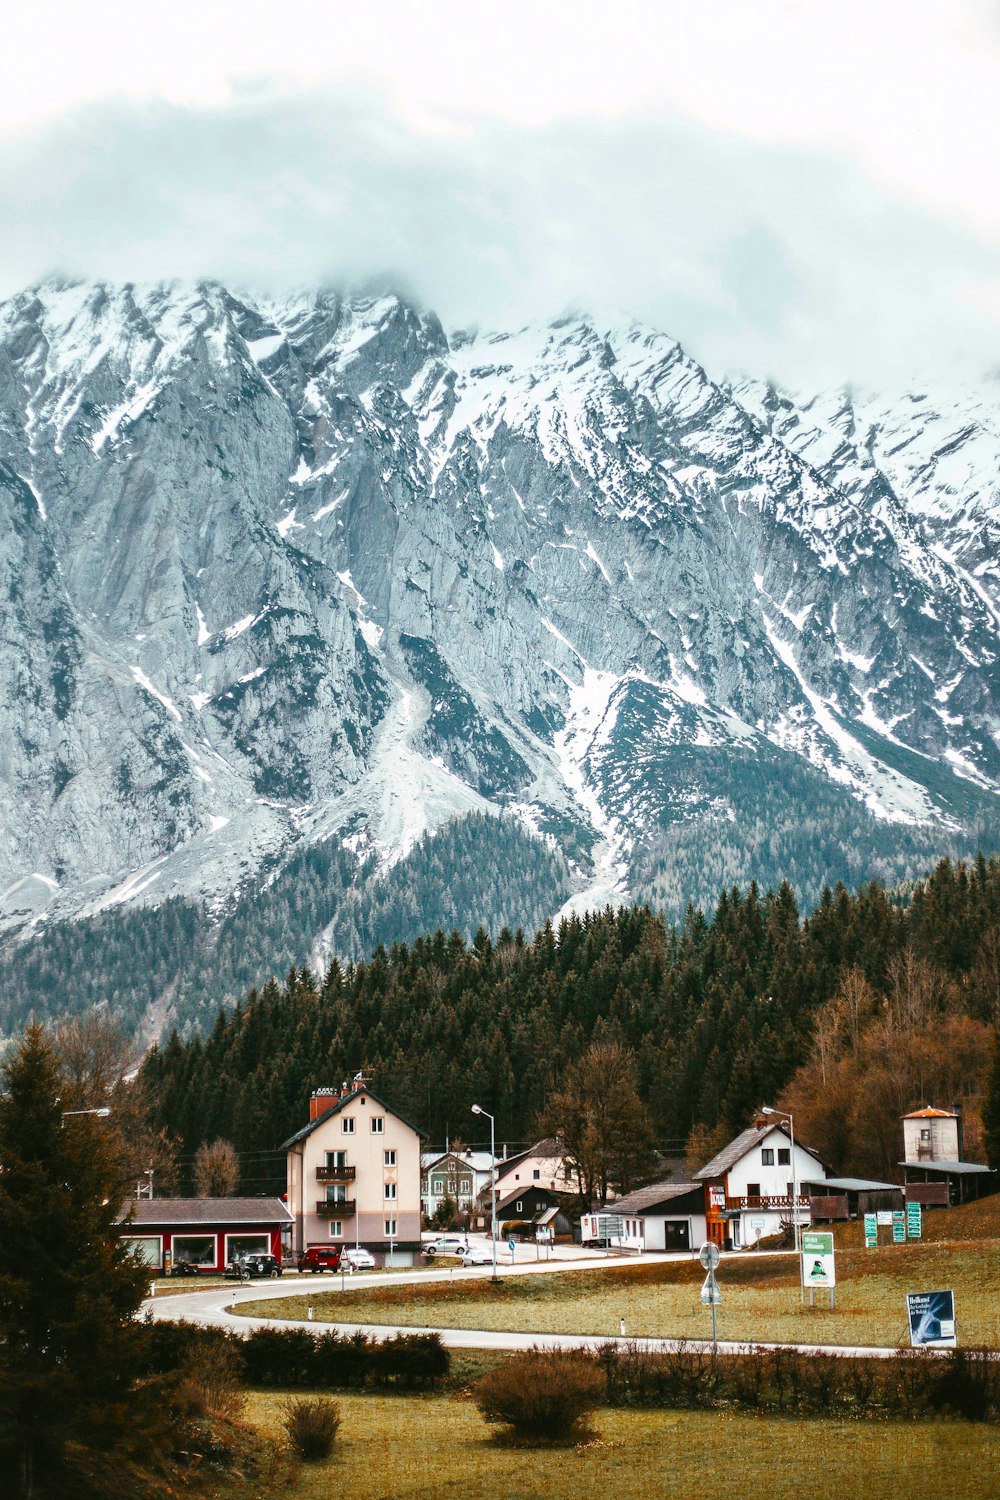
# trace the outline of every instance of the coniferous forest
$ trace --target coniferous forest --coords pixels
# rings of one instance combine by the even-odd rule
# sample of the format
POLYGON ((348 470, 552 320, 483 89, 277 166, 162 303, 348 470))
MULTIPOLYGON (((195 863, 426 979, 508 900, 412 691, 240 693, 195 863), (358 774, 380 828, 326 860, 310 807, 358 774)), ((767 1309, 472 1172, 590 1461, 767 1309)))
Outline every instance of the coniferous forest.
POLYGON ((979 858, 971 866, 943 861, 902 900, 876 883, 824 891, 814 910, 803 918, 788 884, 764 895, 754 886, 725 892, 711 915, 692 908, 678 925, 638 905, 546 925, 533 938, 504 928, 493 939, 481 928, 472 942, 443 930, 409 944, 379 945, 364 962, 332 963, 322 979, 293 968, 282 984, 270 978, 232 1011, 221 1010, 210 1034, 183 1040, 176 1034, 148 1055, 144 1070, 162 1124, 180 1135, 186 1157, 217 1136, 229 1137, 247 1157, 270 1151, 305 1120, 310 1090, 339 1083, 362 1067, 373 1088, 433 1138, 475 1139, 471 1104, 479 1101, 496 1115, 498 1140, 528 1141, 568 1066, 595 1040, 617 1040, 635 1052, 640 1090, 661 1152, 676 1152, 694 1132, 705 1140, 729 1138, 763 1102, 793 1101, 801 1136, 829 1157, 831 1168, 887 1175, 898 1157, 898 1114, 925 1102, 963 1108, 969 1157, 982 1150, 982 1111, 1000 1008, 1000 860, 979 858))

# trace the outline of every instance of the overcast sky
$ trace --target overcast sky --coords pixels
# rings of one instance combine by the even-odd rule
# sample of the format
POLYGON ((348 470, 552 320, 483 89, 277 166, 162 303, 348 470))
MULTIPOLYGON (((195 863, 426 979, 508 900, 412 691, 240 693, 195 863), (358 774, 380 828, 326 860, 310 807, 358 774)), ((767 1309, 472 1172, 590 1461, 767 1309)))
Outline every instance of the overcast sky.
POLYGON ((705 0, 599 0, 509 0, 495 7, 469 0, 287 0, 177 0, 153 10, 115 0, 34 0, 6 15, 0 62, 0 296, 51 273, 128 278, 210 275, 275 289, 317 280, 391 280, 437 310, 448 325, 512 323, 577 307, 644 317, 677 336, 715 372, 735 366, 795 383, 896 380, 916 371, 998 368, 1000 353, 1000 4, 953 0, 705 0))

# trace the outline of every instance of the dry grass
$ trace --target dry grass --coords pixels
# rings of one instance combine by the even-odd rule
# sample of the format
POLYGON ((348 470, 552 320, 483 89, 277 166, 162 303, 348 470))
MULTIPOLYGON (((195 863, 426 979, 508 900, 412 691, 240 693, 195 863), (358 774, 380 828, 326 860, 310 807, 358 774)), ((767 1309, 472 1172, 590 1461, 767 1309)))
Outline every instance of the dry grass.
MULTIPOLYGON (((764 1493, 773 1500, 806 1493, 849 1494, 853 1500, 882 1500, 891 1495, 918 1495, 924 1500, 996 1500, 1000 1467, 1000 1433, 964 1423, 860 1424, 820 1420, 801 1421, 708 1413, 598 1411, 594 1435, 575 1447, 553 1450, 498 1448, 472 1403, 454 1398, 338 1396, 343 1421, 336 1452, 329 1460, 300 1470, 285 1493, 293 1500, 327 1500, 331 1494, 375 1500, 495 1500, 497 1493, 516 1495, 519 1500, 580 1500, 581 1495, 608 1493, 618 1500, 703 1499, 710 1492, 764 1493)), ((247 1416, 276 1444, 282 1441, 282 1395, 253 1394, 247 1416)), ((253 1487, 243 1486, 243 1500, 257 1500, 253 1487)))
MULTIPOLYGON (((928 1241, 918 1245, 886 1246, 874 1251, 840 1249, 837 1256, 836 1310, 828 1310, 819 1291, 814 1309, 800 1305, 795 1262, 791 1255, 725 1259, 718 1273, 724 1301, 718 1311, 719 1338, 743 1341, 813 1342, 883 1346, 908 1342, 905 1312, 906 1291, 954 1287, 959 1335, 962 1344, 1000 1347, 1000 1243, 976 1245, 928 1241)), ((495 1288, 485 1279, 422 1287, 398 1286, 341 1294, 333 1289, 308 1295, 317 1320, 550 1333, 617 1335, 623 1316, 629 1336, 700 1339, 710 1335, 710 1316, 698 1297, 704 1274, 697 1262, 685 1261, 506 1278, 495 1288)), ((282 1318, 304 1318, 305 1304, 297 1298, 251 1303, 254 1315, 282 1318)))

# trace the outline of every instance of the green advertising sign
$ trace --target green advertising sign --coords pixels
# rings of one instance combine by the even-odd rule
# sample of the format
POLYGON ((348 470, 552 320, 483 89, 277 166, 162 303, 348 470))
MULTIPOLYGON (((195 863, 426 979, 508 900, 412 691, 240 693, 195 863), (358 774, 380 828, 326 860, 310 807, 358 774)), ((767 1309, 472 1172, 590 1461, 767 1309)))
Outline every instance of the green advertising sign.
POLYGON ((906 1239, 906 1216, 902 1210, 897 1210, 893 1212, 893 1239, 894 1243, 905 1243, 906 1239))
POLYGON ((801 1243, 802 1259, 802 1285, 812 1287, 826 1287, 831 1288, 835 1286, 834 1240, 832 1232, 820 1231, 805 1231, 802 1235, 801 1243))
POLYGON ((866 1248, 876 1248, 878 1243, 878 1233, 877 1218, 875 1213, 866 1213, 864 1216, 864 1224, 865 1244, 866 1248))
POLYGON ((907 1236, 911 1239, 920 1240, 922 1233, 922 1208, 919 1202, 915 1201, 907 1204, 906 1211, 907 1236))

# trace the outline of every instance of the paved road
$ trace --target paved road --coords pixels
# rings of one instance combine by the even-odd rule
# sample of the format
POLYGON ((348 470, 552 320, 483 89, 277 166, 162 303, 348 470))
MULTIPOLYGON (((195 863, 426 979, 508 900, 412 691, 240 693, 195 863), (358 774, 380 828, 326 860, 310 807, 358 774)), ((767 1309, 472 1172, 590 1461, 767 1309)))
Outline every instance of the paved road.
MULTIPOLYGON (((159 1296, 143 1305, 155 1320, 182 1320, 206 1326, 224 1327, 243 1337, 255 1327, 300 1328, 317 1334, 331 1330, 348 1335, 360 1331, 380 1341, 400 1333, 438 1332, 447 1347, 519 1350, 535 1347, 594 1350, 608 1343, 624 1343, 651 1352, 680 1342, 672 1340, 588 1335, 479 1330, 304 1320, 255 1318, 251 1306, 261 1300, 306 1295, 311 1291, 340 1290, 340 1275, 292 1276, 278 1282, 266 1281, 159 1296)), ((514 1264, 501 1269, 504 1277, 552 1272, 586 1274, 599 1272, 601 1268, 636 1265, 636 1258, 600 1256, 580 1260, 514 1264)), ((717 1348, 720 1353, 743 1353, 750 1349, 793 1348, 803 1352, 888 1358, 899 1352, 893 1347, 752 1344, 719 1341, 717 1348)), ((491 1267, 394 1273, 391 1285, 435 1283, 489 1278, 491 1267)), ((357 1274, 342 1278, 345 1292, 387 1285, 386 1276, 357 1274)), ((645 1254, 643 1264, 692 1259, 689 1252, 674 1254, 645 1254)), ((711 1340, 684 1340, 685 1347, 699 1351, 710 1351, 711 1340)))

